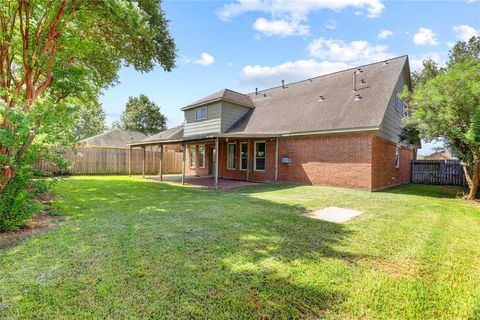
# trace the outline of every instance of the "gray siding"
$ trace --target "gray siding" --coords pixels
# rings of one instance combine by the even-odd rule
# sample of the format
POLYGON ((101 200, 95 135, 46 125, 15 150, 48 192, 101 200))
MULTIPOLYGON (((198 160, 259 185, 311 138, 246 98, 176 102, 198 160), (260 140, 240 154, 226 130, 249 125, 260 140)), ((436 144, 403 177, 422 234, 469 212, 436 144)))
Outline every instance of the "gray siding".
POLYGON ((395 107, 395 102, 397 94, 401 93, 406 82, 405 83, 404 73, 402 73, 396 85, 393 93, 391 97, 386 111, 384 117, 379 134, 382 137, 390 141, 397 143, 399 142, 399 136, 401 132, 401 129, 403 126, 402 120, 403 116, 403 109, 401 106, 398 111, 395 107))
POLYGON ((195 121, 195 110, 199 108, 196 108, 185 111, 185 120, 184 135, 185 137, 220 132, 221 126, 221 103, 215 103, 210 105, 203 106, 207 108, 207 119, 203 120, 195 121))
POLYGON ((227 102, 223 101, 225 102, 222 102, 221 121, 221 132, 225 132, 226 131, 234 125, 241 117, 247 113, 250 109, 242 106, 236 105, 232 103, 227 102))

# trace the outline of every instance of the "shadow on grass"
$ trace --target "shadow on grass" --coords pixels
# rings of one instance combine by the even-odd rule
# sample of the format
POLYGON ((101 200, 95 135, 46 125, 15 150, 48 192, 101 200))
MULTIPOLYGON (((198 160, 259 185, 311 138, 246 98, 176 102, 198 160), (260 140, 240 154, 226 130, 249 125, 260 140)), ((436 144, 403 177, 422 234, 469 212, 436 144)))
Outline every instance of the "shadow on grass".
POLYGON ((14 252, 5 254, 0 266, 11 268, 0 276, 0 281, 5 281, 19 266, 7 264, 15 261, 25 268, 40 270, 58 262, 56 280, 36 288, 36 295, 15 303, 10 297, 17 295, 16 290, 30 286, 28 273, 24 278, 7 281, 2 300, 7 302, 6 316, 10 307, 21 315, 28 316, 28 310, 40 310, 48 314, 68 305, 72 313, 86 307, 81 298, 75 298, 76 291, 95 299, 95 288, 90 282, 110 280, 114 283, 127 283, 121 288, 113 286, 92 310, 97 317, 121 305, 117 315, 138 315, 135 310, 148 310, 149 315, 183 318, 187 317, 210 318, 228 317, 249 318, 288 318, 321 317, 325 312, 335 310, 346 298, 344 293, 332 285, 332 280, 340 276, 339 271, 363 257, 341 249, 343 241, 350 237, 352 231, 343 225, 303 217, 298 214, 307 211, 302 206, 281 204, 248 196, 249 192, 263 192, 294 187, 289 185, 246 187, 239 192, 216 192, 211 190, 185 187, 148 181, 121 179, 81 179, 63 182, 57 205, 71 218, 71 225, 57 229, 51 238, 26 245, 22 251, 34 251, 27 262, 17 261, 14 252), (41 304, 53 296, 56 300, 55 306, 51 308, 41 304), (27 313, 20 312, 23 302, 29 302, 27 313), (53 247, 49 242, 54 238, 62 242, 53 247), (70 271, 63 272, 63 268, 76 271, 73 277, 70 271))

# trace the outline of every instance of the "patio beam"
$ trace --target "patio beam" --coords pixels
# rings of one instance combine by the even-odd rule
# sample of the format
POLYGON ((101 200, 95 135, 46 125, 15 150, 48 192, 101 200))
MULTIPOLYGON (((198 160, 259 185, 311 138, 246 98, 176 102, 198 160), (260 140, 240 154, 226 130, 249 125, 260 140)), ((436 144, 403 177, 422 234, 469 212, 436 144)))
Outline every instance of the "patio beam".
POLYGON ((129 176, 131 177, 132 160, 132 158, 133 148, 134 147, 130 146, 129 151, 129 155, 128 170, 129 176))
POLYGON ((146 147, 142 147, 142 155, 143 153, 142 160, 142 177, 145 178, 145 172, 146 160, 145 162, 146 154, 146 147))
POLYGON ((182 178, 181 180, 183 186, 185 183, 185 170, 186 152, 186 145, 184 142, 182 145, 182 178))
POLYGON ((215 138, 215 159, 214 178, 214 189, 217 190, 218 190, 218 168, 219 150, 219 137, 215 138))
POLYGON ((163 146, 161 143, 159 146, 160 150, 160 154, 159 171, 159 177, 160 181, 163 181, 163 158, 164 154, 163 150, 163 146))

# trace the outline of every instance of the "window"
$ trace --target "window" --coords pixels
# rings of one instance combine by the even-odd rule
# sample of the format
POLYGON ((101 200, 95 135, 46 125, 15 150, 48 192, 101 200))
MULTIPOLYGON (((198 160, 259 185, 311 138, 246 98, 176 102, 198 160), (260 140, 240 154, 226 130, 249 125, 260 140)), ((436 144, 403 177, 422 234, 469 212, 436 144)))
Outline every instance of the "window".
POLYGON ((196 166, 196 147, 194 146, 190 146, 190 166, 191 168, 195 168, 196 166))
POLYGON ((400 147, 398 147, 396 148, 395 161, 395 167, 398 168, 400 167, 400 147))
POLYGON ((396 94, 395 104, 395 108, 397 112, 400 112, 402 109, 403 105, 403 101, 400 99, 399 94, 396 94))
POLYGON ((236 144, 234 143, 229 143, 228 146, 228 154, 227 165, 227 169, 233 170, 236 169, 236 144))
POLYGON ((199 147, 198 162, 199 168, 205 168, 205 147, 206 146, 202 145, 200 146, 199 147))
POLYGON ((265 169, 265 142, 255 142, 255 171, 264 171, 265 169))
POLYGON ((195 110, 195 119, 198 120, 203 120, 207 118, 207 110, 204 106, 203 108, 199 108, 195 110))
POLYGON ((239 145, 241 146, 241 151, 240 158, 241 156, 240 169, 243 170, 247 170, 248 168, 248 144, 247 142, 243 142, 239 145))

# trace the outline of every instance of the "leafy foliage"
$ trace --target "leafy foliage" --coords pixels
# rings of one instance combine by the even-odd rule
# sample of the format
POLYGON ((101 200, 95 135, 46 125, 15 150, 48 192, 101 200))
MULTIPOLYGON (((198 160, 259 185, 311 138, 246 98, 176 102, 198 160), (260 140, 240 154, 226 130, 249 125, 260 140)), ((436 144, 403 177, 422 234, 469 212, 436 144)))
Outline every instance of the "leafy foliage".
POLYGON ((167 117, 160 112, 160 108, 145 95, 142 94, 137 97, 130 97, 127 103, 124 111, 121 116, 120 122, 116 126, 126 130, 138 131, 147 134, 152 134, 157 133, 166 129, 166 125, 167 117))
MULTIPOLYGON (((21 220, 33 212, 32 199, 40 188, 36 180, 32 180, 37 174, 32 166, 35 161, 51 157, 62 166, 58 153, 48 151, 48 147, 56 145, 69 146, 82 133, 72 128, 81 116, 91 116, 98 108, 97 98, 102 89, 115 84, 117 80, 117 73, 123 62, 140 71, 148 71, 158 64, 168 72, 174 67, 175 55, 175 45, 168 31, 168 22, 160 8, 160 0, 98 0, 54 1, 0 0, 0 179, 0 230, 13 228, 21 220), (86 110, 74 110, 80 100, 86 110)), ((102 114, 94 121, 101 122, 102 114)))
POLYGON ((80 102, 76 109, 75 122, 73 126, 76 141, 84 139, 98 134, 104 132, 107 128, 105 121, 105 113, 103 109, 101 104, 97 101, 88 101, 85 103, 80 102))
POLYGON ((407 121, 420 132, 422 138, 429 139, 442 138, 446 144, 465 164, 466 172, 472 181, 470 198, 475 197, 478 178, 473 177, 480 158, 480 60, 466 60, 451 66, 447 69, 439 72, 434 78, 418 86, 410 99, 411 115, 407 121))

